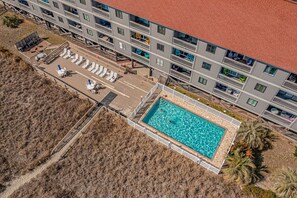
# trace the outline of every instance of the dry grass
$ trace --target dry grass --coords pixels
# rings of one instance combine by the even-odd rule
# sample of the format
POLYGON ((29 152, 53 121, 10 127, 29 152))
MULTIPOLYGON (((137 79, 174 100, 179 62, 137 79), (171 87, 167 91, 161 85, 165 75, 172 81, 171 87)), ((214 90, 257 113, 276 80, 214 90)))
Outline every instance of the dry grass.
POLYGON ((157 143, 143 134, 129 127, 124 120, 110 113, 103 110, 83 135, 69 152, 65 158, 53 165, 35 179, 18 190, 10 197, 122 197, 231 197, 244 197, 238 187, 224 181, 221 176, 218 176, 204 169, 193 162, 157 143))
POLYGON ((32 33, 36 31, 38 32, 39 36, 46 39, 47 41, 53 45, 55 45, 62 44, 65 40, 64 38, 46 29, 44 26, 38 25, 30 21, 15 13, 9 11, 0 17, 0 45, 4 47, 14 53, 17 54, 18 52, 14 45, 16 42, 22 39, 32 33), (16 15, 23 19, 24 19, 24 21, 19 27, 14 29, 6 27, 2 22, 2 18, 5 16, 14 16, 12 15, 16 15))
POLYGON ((277 140, 272 143, 273 148, 263 152, 263 164, 266 165, 269 172, 268 173, 264 173, 265 177, 264 181, 260 182, 260 186, 261 186, 268 189, 274 190, 273 186, 274 184, 273 178, 273 174, 278 170, 282 169, 284 167, 290 167, 296 170, 297 170, 297 158, 293 154, 295 150, 296 142, 291 141, 276 133, 273 134, 277 137, 277 140))
POLYGON ((0 150, 0 185, 9 181, 14 177, 24 173, 33 168, 47 159, 51 150, 90 107, 90 102, 82 100, 61 88, 56 86, 52 82, 41 77, 34 72, 32 67, 19 58, 1 49, 0 56, 0 150))

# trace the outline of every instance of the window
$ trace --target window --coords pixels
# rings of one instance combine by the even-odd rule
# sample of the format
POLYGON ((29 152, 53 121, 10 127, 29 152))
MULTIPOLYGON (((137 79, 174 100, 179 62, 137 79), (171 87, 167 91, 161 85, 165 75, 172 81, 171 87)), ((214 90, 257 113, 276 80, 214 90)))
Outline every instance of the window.
POLYGON ((202 64, 202 68, 207 69, 205 70, 210 70, 211 68, 211 64, 204 62, 202 64))
POLYGON ((270 66, 266 66, 265 70, 264 71, 264 72, 274 76, 276 74, 277 70, 277 68, 270 66))
POLYGON ((58 16, 58 20, 63 23, 63 18, 62 18, 58 16))
POLYGON ((80 0, 80 3, 86 5, 86 1, 84 0, 80 0))
POLYGON ((260 92, 264 93, 267 87, 258 83, 257 83, 255 87, 255 91, 256 90, 260 92))
POLYGON ((117 28, 118 34, 124 35, 124 29, 119 27, 117 28))
POLYGON ((90 21, 89 15, 88 15, 84 13, 83 12, 83 16, 84 20, 89 21, 90 21))
POLYGON ((85 29, 87 30, 87 34, 91 35, 92 37, 93 35, 93 31, 89 29, 85 29))
POLYGON ((164 45, 157 43, 157 49, 164 52, 164 45))
POLYGON ((124 44, 121 42, 119 42, 119 45, 120 49, 125 50, 126 49, 125 44, 124 44))
POLYGON ((207 80, 205 78, 199 77, 198 82, 204 85, 208 84, 207 83, 207 80))
POLYGON ((248 104, 254 107, 257 105, 258 101, 257 101, 253 99, 249 98, 247 101, 247 105, 248 104))
POLYGON ((158 27, 157 32, 161 34, 165 35, 166 31, 166 28, 162 26, 158 25, 158 27))
POLYGON ((53 3, 54 7, 59 9, 59 6, 57 2, 53 1, 53 3))
POLYGON ((209 44, 207 44, 207 46, 206 51, 211 53, 215 54, 216 48, 216 46, 209 44))
POLYGON ((157 65, 162 66, 163 66, 163 60, 158 58, 156 60, 157 65))
POLYGON ((118 10, 115 10, 116 17, 122 19, 123 19, 122 11, 118 10))

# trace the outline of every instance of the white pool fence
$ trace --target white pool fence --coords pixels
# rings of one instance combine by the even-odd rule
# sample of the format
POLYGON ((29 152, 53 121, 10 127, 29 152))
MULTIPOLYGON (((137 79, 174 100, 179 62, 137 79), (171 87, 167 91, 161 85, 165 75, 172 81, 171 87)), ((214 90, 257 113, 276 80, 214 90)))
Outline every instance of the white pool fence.
MULTIPOLYGON (((148 129, 139 124, 132 121, 134 117, 137 113, 143 106, 151 95, 159 88, 164 91, 168 92, 168 94, 171 94, 196 107, 202 109, 231 123, 236 127, 239 128, 241 123, 241 122, 225 114, 199 102, 199 101, 195 100, 168 87, 159 83, 156 83, 152 89, 148 92, 146 96, 143 97, 142 100, 135 109, 127 120, 128 124, 134 128, 154 139, 160 143, 190 159, 191 160, 218 175, 220 171, 224 163, 224 161, 219 168, 216 167, 207 162, 200 158, 192 154, 185 150, 181 147, 175 144, 152 132, 148 129)), ((232 142, 232 145, 235 139, 235 135, 232 142)), ((230 145, 228 153, 231 147, 230 145)))

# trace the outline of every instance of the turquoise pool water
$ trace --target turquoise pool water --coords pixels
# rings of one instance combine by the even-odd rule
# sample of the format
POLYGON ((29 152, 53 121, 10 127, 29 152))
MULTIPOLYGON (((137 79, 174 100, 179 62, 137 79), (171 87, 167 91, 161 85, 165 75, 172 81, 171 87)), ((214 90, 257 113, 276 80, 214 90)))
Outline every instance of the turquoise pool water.
POLYGON ((163 98, 159 98, 143 119, 142 121, 152 127, 172 138, 194 150, 198 152, 204 156, 212 159, 213 156, 225 132, 225 129, 189 111, 174 104, 163 98))

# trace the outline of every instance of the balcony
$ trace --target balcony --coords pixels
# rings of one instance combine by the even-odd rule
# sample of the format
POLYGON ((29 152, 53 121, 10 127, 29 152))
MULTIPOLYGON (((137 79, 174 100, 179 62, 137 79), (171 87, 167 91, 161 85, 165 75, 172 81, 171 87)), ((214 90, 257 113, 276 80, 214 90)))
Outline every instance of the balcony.
POLYGON ((183 65, 187 67, 192 68, 194 60, 194 55, 191 54, 180 50, 175 48, 173 48, 173 51, 170 57, 171 59, 172 60, 183 65))
POLYGON ((241 54, 239 54, 235 52, 228 50, 227 53, 226 57, 224 57, 223 62, 237 69, 239 69, 246 72, 250 72, 252 68, 255 61, 255 60, 241 54))
POLYGON ((280 90, 277 94, 273 99, 273 100, 275 103, 280 105, 281 106, 288 108, 294 111, 297 111, 297 96, 294 95, 284 91, 280 90))
POLYGON ((98 41, 100 44, 109 48, 114 48, 113 38, 110 37, 100 33, 98 33, 98 41))
POLYGON ((110 14, 109 11, 109 7, 107 5, 100 3, 96 1, 92 1, 92 10, 100 15, 101 15, 105 17, 109 18, 110 14))
POLYGON ((247 79, 247 76, 245 76, 237 72, 230 70, 226 68, 222 67, 220 72, 217 77, 223 81, 227 82, 227 83, 235 86, 239 88, 242 88, 247 79))
POLYGON ((24 8, 29 8, 29 5, 27 0, 20 0, 18 1, 20 5, 26 7, 24 8))
POLYGON ((99 29, 104 32, 108 33, 112 33, 112 29, 111 24, 109 21, 104 20, 97 17, 95 17, 95 27, 99 29))
POLYGON ((42 15, 45 17, 45 20, 54 21, 55 21, 54 15, 53 12, 46 10, 42 8, 40 8, 41 10, 42 15))
POLYGON ((296 116, 293 114, 285 111, 273 106, 269 105, 269 107, 265 110, 263 114, 269 119, 276 122, 277 123, 284 125, 290 125, 295 120, 296 116))
POLYGON ((131 27, 145 33, 149 33, 150 31, 150 22, 147 20, 136 16, 130 15, 130 23, 129 21, 130 27, 131 27))
POLYGON ((220 83, 216 83, 216 85, 213 91, 213 93, 214 93, 218 95, 219 95, 224 98, 232 101, 236 101, 239 96, 240 92, 239 91, 229 87, 220 83))
POLYGON ((64 0, 71 3, 75 3, 75 0, 64 0))
POLYGON ((77 31, 81 33, 82 32, 82 28, 81 24, 78 23, 74 21, 68 19, 69 27, 71 29, 77 31))
POLYGON ((38 4, 39 3, 43 5, 49 6, 50 8, 49 0, 38 0, 38 4))
POLYGON ((149 37, 147 37, 141 34, 135 32, 131 32, 131 43, 132 43, 146 49, 149 49, 150 48, 149 43, 150 45, 150 41, 149 37))
POLYGON ((132 47, 132 58, 138 61, 147 65, 149 64, 150 60, 150 54, 144 51, 134 47, 132 47))
POLYGON ((297 91, 297 75, 292 73, 291 73, 287 80, 286 80, 282 86, 287 88, 293 91, 297 91))
POLYGON ((183 33, 175 31, 174 33, 173 42, 175 44, 184 48, 194 51, 196 51, 198 39, 183 33))
POLYGON ((185 81, 189 82, 191 78, 191 71, 185 68, 178 66, 174 64, 172 64, 170 69, 169 72, 171 75, 175 77, 184 81, 185 81))
POLYGON ((78 10, 74 8, 67 5, 63 5, 64 9, 64 11, 65 15, 76 18, 79 18, 78 10))

